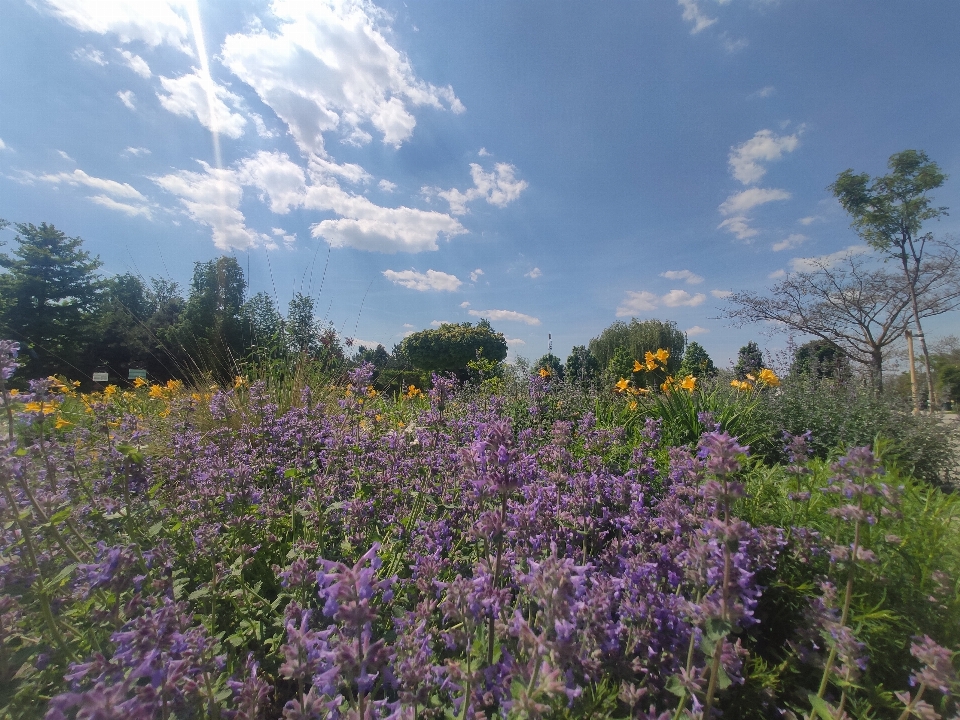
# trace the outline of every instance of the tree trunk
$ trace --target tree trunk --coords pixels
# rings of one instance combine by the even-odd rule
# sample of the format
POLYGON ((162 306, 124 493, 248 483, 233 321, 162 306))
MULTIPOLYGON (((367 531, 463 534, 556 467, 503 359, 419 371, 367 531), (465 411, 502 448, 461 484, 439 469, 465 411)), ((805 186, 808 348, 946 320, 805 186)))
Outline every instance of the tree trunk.
POLYGON ((879 348, 872 351, 872 362, 870 368, 875 390, 878 394, 883 394, 882 359, 882 352, 879 348))
MULTIPOLYGON (((929 355, 920 319, 915 286, 915 278, 911 278, 911 274, 908 267, 906 248, 903 247, 900 256, 907 283, 916 330, 915 337, 919 339, 925 367, 928 396, 929 412, 933 413, 936 408, 936 399, 934 388, 929 355)), ((919 275, 919 263, 915 262, 916 275, 919 275)))

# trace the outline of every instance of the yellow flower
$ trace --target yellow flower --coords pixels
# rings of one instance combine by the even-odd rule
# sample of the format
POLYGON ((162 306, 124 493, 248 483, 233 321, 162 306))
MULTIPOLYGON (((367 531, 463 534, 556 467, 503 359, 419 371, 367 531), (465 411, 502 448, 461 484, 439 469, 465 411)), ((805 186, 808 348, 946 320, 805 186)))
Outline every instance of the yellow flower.
POLYGON ((158 385, 151 385, 148 393, 149 397, 157 399, 162 399, 164 395, 164 390, 162 386, 158 385))
POLYGON ((645 371, 646 367, 638 361, 636 359, 634 362, 633 373, 641 372, 645 371))
POLYGON ((732 380, 730 384, 733 387, 739 390, 744 391, 753 390, 753 385, 746 381, 732 380))
POLYGON ((645 388, 637 388, 636 390, 636 394, 641 395, 645 395, 650 393, 649 389, 645 388))
POLYGON ((647 371, 653 371, 657 369, 656 357, 651 351, 646 351, 645 356, 645 365, 647 371))
POLYGON ((398 428, 402 428, 405 427, 405 423, 399 420, 397 424, 398 428))
POLYGON ((56 419, 55 426, 54 424, 55 429, 59 429, 73 424, 72 422, 68 421, 61 416, 56 419))
POLYGON ((11 389, 10 388, 9 393, 11 397, 15 397, 20 394, 18 389, 11 389))
POLYGON ((670 355, 670 351, 667 349, 659 348, 654 355, 659 362, 664 363, 669 359, 670 355))
POLYGON ((696 378, 693 376, 687 376, 681 381, 680 386, 681 388, 686 390, 691 393, 694 391, 696 383, 696 378))
POLYGON ((158 413, 159 417, 164 418, 168 417, 170 414, 170 408, 168 407, 158 413))
POLYGON ((747 374, 746 375, 746 379, 752 382, 756 382, 756 377, 749 373, 747 374))
POLYGON ((545 379, 551 376, 551 372, 548 368, 544 367, 543 367, 539 369, 539 373, 540 377, 545 379))
POLYGON ((108 384, 103 391, 104 396, 108 398, 112 397, 116 393, 118 389, 116 385, 108 384))
POLYGON ((178 380, 168 380, 166 384, 166 389, 172 392, 175 391, 179 391, 183 385, 182 381, 178 380))
POLYGON ((409 385, 407 392, 404 397, 408 399, 412 399, 418 396, 422 395, 422 391, 417 388, 417 387, 413 385, 409 385))
POLYGON ((73 386, 74 387, 78 387, 81 385, 80 381, 74 381, 71 383, 73 386))
POLYGON ((636 410, 638 406, 638 405, 637 401, 632 401, 629 405, 629 409, 632 410, 636 410))
POLYGON ((234 388, 237 389, 248 383, 245 378, 237 374, 234 379, 234 388))
POLYGON ((626 390, 629 385, 629 381, 624 378, 620 378, 620 379, 615 385, 615 390, 618 392, 622 392, 626 390))
POLYGON ((139 388, 148 385, 148 381, 141 377, 136 377, 133 383, 134 387, 139 388))
POLYGON ((769 386, 774 387, 779 386, 780 381, 776 374, 771 369, 763 368, 760 373, 760 381, 769 386))
POLYGON ((377 414, 375 417, 375 421, 378 422, 382 421, 382 416, 381 414, 377 414))
POLYGON ((372 387, 369 387, 367 391, 367 395, 372 398, 377 396, 376 395, 378 394, 376 390, 372 387))

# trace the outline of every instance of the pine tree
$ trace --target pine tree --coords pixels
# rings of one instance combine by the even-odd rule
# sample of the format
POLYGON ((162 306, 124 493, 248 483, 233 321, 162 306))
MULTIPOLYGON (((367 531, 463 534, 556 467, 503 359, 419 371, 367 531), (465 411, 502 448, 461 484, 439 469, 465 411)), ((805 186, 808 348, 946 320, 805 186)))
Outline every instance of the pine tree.
POLYGON ((77 237, 68 237, 52 225, 17 223, 16 246, 10 254, 0 254, 0 266, 7 270, 0 278, 0 296, 3 300, 0 315, 3 336, 21 342, 22 356, 27 365, 24 376, 44 376, 57 373, 74 377, 85 376, 89 368, 81 367, 84 348, 90 337, 90 323, 98 301, 102 283, 96 272, 101 265, 100 260, 82 249, 83 241, 77 237))

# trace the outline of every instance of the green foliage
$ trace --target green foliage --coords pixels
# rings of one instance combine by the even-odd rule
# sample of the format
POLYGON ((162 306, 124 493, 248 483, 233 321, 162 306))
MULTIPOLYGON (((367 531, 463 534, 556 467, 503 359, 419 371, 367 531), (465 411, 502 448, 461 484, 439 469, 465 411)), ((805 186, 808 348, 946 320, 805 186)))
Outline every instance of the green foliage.
POLYGON ((402 352, 415 367, 428 371, 464 371, 470 361, 475 360, 480 352, 485 359, 500 362, 506 357, 508 348, 504 334, 494 332, 489 322, 482 320, 475 326, 468 322, 458 324, 448 323, 442 324, 439 328, 420 331, 405 338, 401 345, 402 352))
POLYGON ((606 365, 605 380, 608 385, 612 384, 622 378, 629 379, 633 377, 634 357, 632 353, 625 347, 617 347, 606 365))
POLYGON ((702 345, 695 341, 691 341, 687 346, 683 355, 682 361, 680 366, 679 375, 684 376, 692 375, 698 378, 704 377, 714 377, 717 373, 717 369, 712 360, 702 345))
POLYGON ((580 345, 573 348, 567 359, 565 366, 566 375, 569 379, 582 385, 595 383, 599 378, 601 370, 601 365, 595 356, 584 346, 580 345))
POLYGON ((565 370, 560 358, 550 353, 544 355, 534 363, 533 368, 537 371, 543 369, 547 370, 552 378, 562 380, 565 376, 565 370))
MULTIPOLYGON (((647 320, 642 322, 634 318, 628 323, 617 321, 607 328, 597 337, 592 339, 589 344, 590 352, 597 358, 601 367, 608 368, 617 350, 622 348, 631 359, 630 369, 632 373, 632 360, 637 359, 642 360, 646 352, 654 352, 662 348, 670 351, 670 357, 666 366, 667 373, 675 375, 679 369, 687 339, 673 321, 647 320)), ((620 375, 625 378, 630 375, 620 375)))
POLYGON ((74 373, 90 334, 91 313, 97 305, 102 283, 96 273, 102 262, 82 249, 83 241, 79 238, 67 236, 52 225, 17 223, 16 245, 11 254, 0 254, 0 265, 8 271, 0 276, 0 295, 3 299, 0 316, 5 335, 21 343, 23 359, 28 363, 25 375, 47 375, 70 368, 74 373))
POLYGON ((763 354, 758 345, 754 341, 750 341, 748 344, 740 348, 738 355, 738 360, 735 366, 734 371, 737 379, 744 380, 747 374, 757 376, 760 371, 764 366, 763 354))
POLYGON ((814 374, 819 378, 828 378, 843 380, 851 377, 848 357, 844 350, 831 341, 818 338, 810 341, 795 350, 790 372, 796 374, 814 374))

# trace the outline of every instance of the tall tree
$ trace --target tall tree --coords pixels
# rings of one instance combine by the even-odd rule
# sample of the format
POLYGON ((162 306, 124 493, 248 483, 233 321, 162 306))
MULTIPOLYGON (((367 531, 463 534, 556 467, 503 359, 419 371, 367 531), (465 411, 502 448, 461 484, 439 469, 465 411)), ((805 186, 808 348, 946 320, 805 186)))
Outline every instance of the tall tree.
MULTIPOLYGON (((859 255, 850 254, 838 261, 825 259, 811 260, 811 270, 792 273, 765 293, 739 292, 731 295, 722 313, 739 325, 765 321, 774 323, 773 327, 802 332, 838 345, 851 360, 869 368, 878 392, 883 388, 883 358, 885 349, 902 336, 910 306, 910 295, 902 277, 859 255)), ((956 252, 943 253, 937 262, 925 262, 916 287, 920 317, 937 315, 955 308, 960 300, 960 270, 956 252)))
POLYGON ((583 345, 573 347, 570 354, 567 359, 565 368, 568 377, 573 381, 583 384, 591 383, 595 381, 599 378, 601 371, 600 361, 583 345))
POLYGON ((647 351, 654 352, 661 348, 671 351, 665 370, 670 374, 676 374, 679 369, 686 343, 686 338, 673 321, 648 320, 640 321, 634 318, 628 323, 617 321, 602 331, 598 337, 592 339, 589 344, 590 351, 597 359, 602 367, 608 368, 618 348, 623 348, 632 359, 638 359, 642 361, 647 351))
POLYGON ((744 380, 748 373, 756 377, 762 369, 764 364, 762 352, 756 342, 751 341, 746 345, 741 347, 738 353, 738 360, 734 369, 737 379, 744 380))
POLYGON ((82 249, 83 242, 80 238, 67 236, 52 225, 15 224, 17 233, 16 245, 11 254, 0 254, 0 266, 7 270, 0 278, 0 295, 4 299, 0 320, 3 326, 3 334, 21 343, 28 372, 37 375, 63 373, 73 376, 86 370, 80 366, 85 341, 88 337, 91 314, 97 303, 102 284, 97 274, 101 262, 82 249))
POLYGON ((504 335, 494 331, 489 321, 482 319, 474 326, 468 322, 458 324, 444 323, 439 328, 420 331, 408 336, 401 344, 401 352, 415 367, 428 371, 435 370, 465 372, 468 363, 477 359, 478 352, 482 353, 482 359, 500 363, 506 356, 508 348, 504 335))
POLYGON ((918 289, 925 246, 932 238, 930 233, 921 234, 923 223, 946 214, 946 207, 933 207, 927 193, 943 185, 947 177, 923 151, 905 150, 890 157, 888 162, 889 174, 871 179, 867 173, 855 174, 852 169, 844 170, 830 187, 844 208, 853 217, 853 226, 861 237, 876 249, 899 261, 906 281, 914 323, 924 359, 931 408, 935 407, 935 394, 931 371, 930 357, 922 328, 918 289))
POLYGON ((243 271, 236 259, 228 256, 222 256, 214 260, 196 263, 188 299, 182 315, 179 331, 180 339, 190 358, 192 367, 197 370, 213 373, 222 379, 231 377, 236 371, 239 360, 245 355, 244 326, 242 315, 246 285, 243 271))
POLYGON ((695 341, 691 341, 686 347, 681 364, 680 371, 680 375, 692 375, 696 377, 712 377, 716 375, 718 371, 709 355, 703 346, 695 341))

